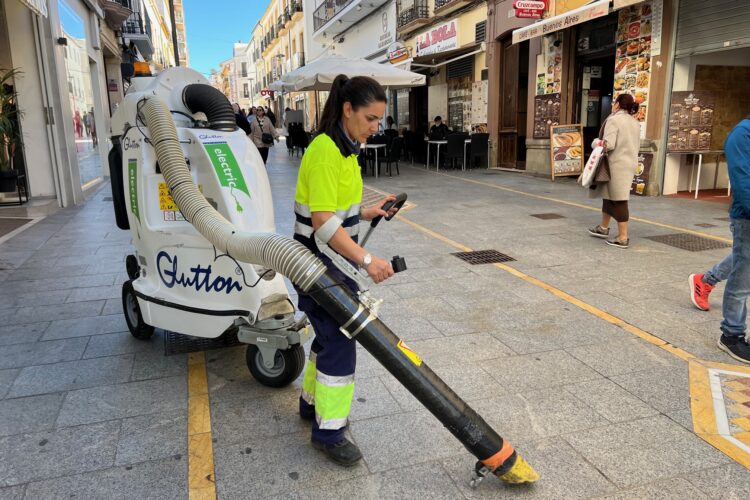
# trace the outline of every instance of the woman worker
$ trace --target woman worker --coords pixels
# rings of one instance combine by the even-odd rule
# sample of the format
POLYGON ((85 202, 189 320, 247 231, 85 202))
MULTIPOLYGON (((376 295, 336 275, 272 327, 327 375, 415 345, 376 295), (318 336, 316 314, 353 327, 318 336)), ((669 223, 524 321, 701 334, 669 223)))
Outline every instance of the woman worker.
MULTIPOLYGON (((313 233, 335 214, 343 221, 328 244, 332 249, 366 272, 377 284, 391 277, 394 272, 389 262, 371 255, 356 243, 360 220, 368 221, 385 213, 381 207, 394 197, 389 195, 373 206, 361 209, 363 183, 357 157, 360 144, 377 131, 386 108, 386 95, 381 85, 371 78, 339 75, 334 81, 320 121, 319 133, 304 153, 298 177, 295 199, 295 238, 319 256, 335 276, 353 291, 357 291, 356 284, 342 273, 328 258, 320 253, 315 242, 313 233)), ((355 342, 339 332, 340 325, 298 288, 300 309, 306 313, 316 331, 304 377, 300 405, 300 417, 312 420, 312 445, 337 463, 347 466, 353 465, 362 458, 359 448, 345 437, 345 433, 353 395, 356 358, 355 342)))

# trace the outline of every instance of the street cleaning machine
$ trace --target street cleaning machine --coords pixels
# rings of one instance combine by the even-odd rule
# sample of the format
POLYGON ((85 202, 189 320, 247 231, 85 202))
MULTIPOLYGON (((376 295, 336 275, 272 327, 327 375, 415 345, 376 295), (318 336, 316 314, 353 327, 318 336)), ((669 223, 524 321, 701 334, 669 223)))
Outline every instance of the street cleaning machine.
MULTIPOLYGON (((125 260, 129 280, 123 284, 123 307, 129 330, 137 339, 150 339, 155 327, 201 338, 216 338, 231 331, 247 346, 247 362, 252 375, 263 384, 280 388, 298 378, 304 364, 303 344, 308 338, 309 322, 299 315, 288 295, 283 276, 288 278, 339 322, 342 334, 356 340, 419 400, 478 460, 470 484, 475 487, 490 472, 509 484, 532 483, 539 478, 537 472, 402 341, 376 315, 381 302, 371 296, 366 278, 326 245, 342 221, 334 216, 314 234, 320 247, 343 272, 357 281, 360 291, 355 294, 330 272, 323 261, 295 240, 276 234, 270 185, 260 153, 235 124, 234 112, 227 98, 196 71, 186 68, 170 68, 153 77, 135 77, 112 120, 113 148, 109 154, 113 201, 118 228, 131 231, 135 252, 125 260)), ((403 267, 403 259, 393 258, 395 267, 403 267)))

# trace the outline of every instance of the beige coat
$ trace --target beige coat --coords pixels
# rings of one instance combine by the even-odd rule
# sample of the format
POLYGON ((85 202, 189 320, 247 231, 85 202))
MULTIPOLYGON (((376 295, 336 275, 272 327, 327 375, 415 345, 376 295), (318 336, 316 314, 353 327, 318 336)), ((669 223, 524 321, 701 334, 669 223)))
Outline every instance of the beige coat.
POLYGON ((625 111, 618 111, 607 119, 605 126, 603 139, 606 141, 611 179, 608 183, 598 185, 596 189, 589 192, 591 198, 602 198, 614 201, 629 200, 632 181, 637 169, 640 144, 640 131, 639 122, 625 111))
POLYGON ((258 124, 258 118, 251 123, 251 132, 249 135, 256 147, 260 148, 273 146, 273 144, 263 144, 262 139, 262 133, 271 133, 275 140, 279 137, 277 131, 268 117, 264 115, 262 124, 258 124))

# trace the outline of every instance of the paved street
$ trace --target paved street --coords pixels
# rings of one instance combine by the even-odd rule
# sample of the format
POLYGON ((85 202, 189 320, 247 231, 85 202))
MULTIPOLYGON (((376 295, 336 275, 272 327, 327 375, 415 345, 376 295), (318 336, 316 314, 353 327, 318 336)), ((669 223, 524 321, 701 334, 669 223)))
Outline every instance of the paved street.
MULTIPOLYGON (((210 407, 212 452, 200 458, 200 465, 213 464, 218 498, 399 498, 750 498, 750 453, 712 446, 695 433, 690 395, 701 388, 700 361, 738 365, 716 348, 723 287, 713 292, 711 312, 695 310, 688 297, 687 276, 705 270, 728 253, 727 205, 670 198, 635 198, 631 205, 631 248, 623 252, 587 235, 586 228, 599 221, 598 207, 570 178, 555 182, 508 172, 430 171, 402 162, 400 176, 365 179, 366 191, 407 192, 413 206, 395 220, 380 225, 369 245, 377 256, 404 255, 410 269, 374 289, 385 301, 380 317, 540 472, 543 478, 531 487, 509 488, 491 476, 474 491, 467 484, 475 459, 383 368, 360 348, 350 431, 365 456, 362 464, 346 470, 328 462, 309 446, 309 425, 296 415, 299 382, 275 391, 257 384, 247 371, 243 347, 205 352, 210 407), (645 238, 676 233, 700 235, 720 248, 691 252, 645 238), (470 265, 450 254, 470 250, 496 250, 516 259, 505 264, 470 265)), ((84 206, 55 212, 0 246, 0 499, 93 498, 187 498, 188 486, 188 354, 165 356, 163 332, 142 343, 128 334, 120 302, 125 257, 131 250, 129 233, 117 230, 106 184, 84 206)), ((283 145, 272 149, 269 167, 279 233, 292 235, 292 203, 299 159, 289 159, 283 145)), ((736 376, 720 380, 742 392, 741 368, 736 376)), ((750 397, 728 396, 740 404, 750 397)))

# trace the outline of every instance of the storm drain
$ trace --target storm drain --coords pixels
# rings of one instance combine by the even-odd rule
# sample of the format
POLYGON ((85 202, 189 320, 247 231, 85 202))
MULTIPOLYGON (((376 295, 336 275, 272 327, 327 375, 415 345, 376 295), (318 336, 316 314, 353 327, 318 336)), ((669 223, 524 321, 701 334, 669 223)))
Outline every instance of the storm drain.
POLYGON ((451 254, 472 265, 489 264, 515 261, 515 259, 507 255, 494 250, 481 250, 477 251, 452 253, 451 254))
POLYGON ((165 332, 164 338, 165 348, 165 355, 171 355, 189 353, 237 346, 241 344, 235 332, 229 332, 217 338, 212 339, 196 337, 170 332, 165 332))
POLYGON ((565 218, 565 217, 559 214, 555 213, 542 213, 538 214, 531 214, 531 216, 540 219, 545 220, 560 219, 565 218))
POLYGON ((718 227, 714 224, 708 223, 697 223, 699 224, 695 224, 695 226, 703 228, 709 228, 718 227))
POLYGON ((720 241, 695 235, 684 233, 670 234, 646 237, 648 239, 677 248, 693 252, 726 248, 728 248, 732 245, 720 241))

